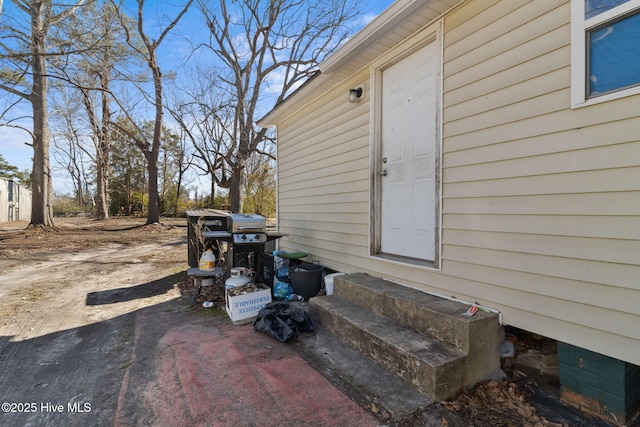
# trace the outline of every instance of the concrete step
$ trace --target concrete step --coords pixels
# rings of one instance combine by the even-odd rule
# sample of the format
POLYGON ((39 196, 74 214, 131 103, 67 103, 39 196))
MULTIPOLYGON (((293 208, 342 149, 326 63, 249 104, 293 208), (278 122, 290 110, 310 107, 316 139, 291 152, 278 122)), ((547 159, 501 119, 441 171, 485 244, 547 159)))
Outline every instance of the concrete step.
POLYGON ((461 389, 488 378, 495 378, 501 376, 499 346, 504 336, 497 314, 479 311, 473 316, 463 316, 470 306, 365 274, 360 273, 334 277, 334 295, 314 298, 309 301, 311 314, 318 323, 365 355, 371 358, 419 389, 431 399, 440 400, 451 396, 461 389))
POLYGON ((382 419, 397 422, 425 409, 435 403, 416 388, 392 372, 364 355, 342 340, 331 333, 325 328, 318 328, 314 334, 303 334, 292 344, 297 346, 299 352, 307 362, 336 386, 360 405, 369 409, 382 419))
MULTIPOLYGON (((451 344, 464 351, 468 352, 473 344, 474 336, 479 337, 482 330, 491 327, 495 329, 499 328, 498 315, 494 313, 486 313, 479 310, 473 317, 461 316, 469 309, 468 305, 433 295, 377 277, 361 273, 338 276, 334 279, 334 295, 341 297, 355 304, 367 307, 371 310, 396 321, 421 333, 451 344)), ((500 336, 498 342, 492 343, 497 349, 504 336, 500 336)))
POLYGON ((355 305, 339 297, 311 298, 310 309, 313 318, 323 327, 352 346, 361 353, 369 357, 416 387, 431 399, 440 400, 451 396, 461 388, 462 375, 465 370, 466 354, 451 345, 420 334, 364 307, 355 305))

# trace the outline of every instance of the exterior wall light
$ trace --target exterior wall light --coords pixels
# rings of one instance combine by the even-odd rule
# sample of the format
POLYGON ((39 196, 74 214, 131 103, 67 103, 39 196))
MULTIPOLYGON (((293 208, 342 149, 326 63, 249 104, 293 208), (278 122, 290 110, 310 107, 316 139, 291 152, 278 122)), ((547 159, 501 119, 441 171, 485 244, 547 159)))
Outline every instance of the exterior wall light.
POLYGON ((362 86, 357 88, 351 89, 349 91, 349 102, 352 103, 357 103, 362 98, 363 94, 363 90, 362 86))

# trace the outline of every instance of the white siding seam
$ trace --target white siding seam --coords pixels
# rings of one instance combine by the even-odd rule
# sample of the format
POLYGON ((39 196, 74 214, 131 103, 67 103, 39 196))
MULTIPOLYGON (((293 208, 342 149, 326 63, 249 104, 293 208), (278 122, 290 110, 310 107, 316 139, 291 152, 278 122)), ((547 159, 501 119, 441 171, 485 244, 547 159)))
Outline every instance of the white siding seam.
MULTIPOLYGON (((453 44, 447 45, 445 39, 445 50, 456 50, 456 44, 469 40, 473 41, 466 52, 462 52, 453 57, 446 57, 446 63, 449 64, 453 62, 457 59, 462 58, 466 61, 470 55, 481 57, 482 61, 469 64, 465 68, 477 65, 501 55, 508 54, 510 51, 519 49, 532 41, 548 35, 558 29, 569 26, 570 21, 560 18, 555 18, 556 10, 565 6, 561 5, 553 9, 536 16, 527 15, 527 21, 511 27, 503 26, 503 32, 494 36, 493 39, 481 41, 479 32, 474 32, 470 34, 465 38, 453 44), (537 21, 546 16, 549 16, 560 21, 553 24, 556 26, 540 26, 537 21), (493 44, 497 44, 503 39, 507 39, 510 43, 511 49, 504 49, 503 47, 493 48, 493 44), (515 33, 525 30, 529 24, 536 33, 535 35, 528 34, 524 34, 519 39, 515 33), (482 55, 482 50, 489 50, 493 49, 495 53, 492 55, 482 55), (545 31, 538 31, 543 28, 545 31)), ((503 20, 512 24, 512 17, 508 15, 503 18, 503 20)), ((493 22, 494 25, 485 28, 497 27, 498 22, 493 22)), ((542 2, 529 2, 529 4, 542 4, 542 2)), ((458 74, 456 71, 450 75, 458 74)), ((464 68, 459 71, 463 72, 464 68)))

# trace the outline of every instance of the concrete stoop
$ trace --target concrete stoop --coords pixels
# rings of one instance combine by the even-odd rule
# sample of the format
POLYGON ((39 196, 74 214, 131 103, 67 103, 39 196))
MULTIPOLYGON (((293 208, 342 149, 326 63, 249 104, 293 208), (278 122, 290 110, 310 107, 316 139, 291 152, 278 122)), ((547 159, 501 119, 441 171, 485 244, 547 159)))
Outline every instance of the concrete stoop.
POLYGON ((487 378, 495 378, 501 375, 499 346, 504 337, 497 314, 478 311, 474 316, 462 316, 469 309, 468 305, 435 296, 382 279, 359 273, 335 277, 333 295, 309 299, 309 309, 319 328, 324 329, 347 343, 360 353, 370 358, 415 387, 429 399, 439 401, 453 396, 460 390, 487 378))

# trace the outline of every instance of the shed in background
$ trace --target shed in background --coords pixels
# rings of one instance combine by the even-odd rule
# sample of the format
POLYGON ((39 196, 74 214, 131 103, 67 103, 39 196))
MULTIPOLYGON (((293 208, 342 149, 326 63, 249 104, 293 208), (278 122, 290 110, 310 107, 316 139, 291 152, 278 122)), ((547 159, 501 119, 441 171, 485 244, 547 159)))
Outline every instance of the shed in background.
POLYGON ((24 186, 12 180, 0 178, 0 222, 16 221, 21 220, 30 220, 31 216, 31 209, 32 197, 31 190, 24 186))

